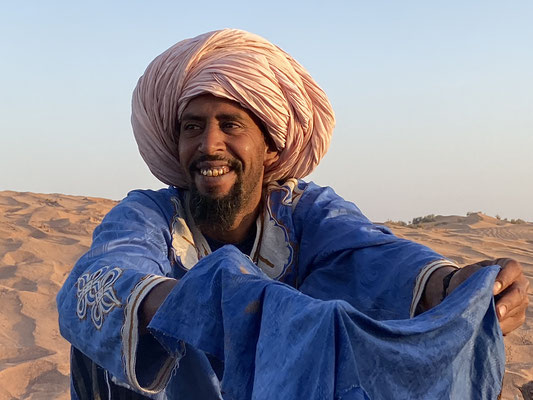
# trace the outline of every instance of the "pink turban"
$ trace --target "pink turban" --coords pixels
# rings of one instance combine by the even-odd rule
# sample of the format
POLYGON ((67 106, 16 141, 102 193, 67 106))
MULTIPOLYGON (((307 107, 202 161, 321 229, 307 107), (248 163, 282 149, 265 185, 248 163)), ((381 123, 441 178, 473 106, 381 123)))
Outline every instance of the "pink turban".
POLYGON ((223 29, 181 41, 158 56, 147 68, 134 90, 132 102, 132 126, 141 155, 154 175, 164 183, 180 187, 187 187, 185 176, 178 158, 178 122, 185 107, 193 97, 207 93, 235 101, 262 120, 278 150, 278 160, 265 171, 265 182, 289 178, 301 178, 309 174, 318 164, 328 149, 335 121, 334 114, 326 95, 303 67, 284 51, 259 36, 237 29, 223 29))

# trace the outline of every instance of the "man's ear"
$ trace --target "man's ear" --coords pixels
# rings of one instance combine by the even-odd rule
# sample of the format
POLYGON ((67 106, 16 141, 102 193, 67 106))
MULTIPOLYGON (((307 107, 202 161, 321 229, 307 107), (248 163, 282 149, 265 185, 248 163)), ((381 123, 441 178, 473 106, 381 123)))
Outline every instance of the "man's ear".
POLYGON ((279 153, 275 150, 270 149, 268 145, 265 150, 265 155, 263 164, 265 169, 267 169, 278 160, 279 156, 279 153))

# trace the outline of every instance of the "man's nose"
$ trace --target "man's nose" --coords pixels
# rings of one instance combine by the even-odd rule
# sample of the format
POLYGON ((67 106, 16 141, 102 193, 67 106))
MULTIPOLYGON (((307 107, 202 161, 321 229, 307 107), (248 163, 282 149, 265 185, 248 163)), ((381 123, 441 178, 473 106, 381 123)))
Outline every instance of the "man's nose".
POLYGON ((200 139, 199 149, 201 153, 208 154, 214 154, 223 151, 224 147, 224 134, 218 125, 218 123, 211 123, 206 126, 204 131, 200 139))

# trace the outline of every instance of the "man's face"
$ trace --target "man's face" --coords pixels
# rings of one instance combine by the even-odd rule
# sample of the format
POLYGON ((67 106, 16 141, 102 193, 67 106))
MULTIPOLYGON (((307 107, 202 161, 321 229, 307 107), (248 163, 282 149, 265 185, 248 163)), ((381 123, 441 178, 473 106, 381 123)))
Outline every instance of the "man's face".
POLYGON ((179 159, 187 173, 194 204, 193 211, 197 223, 220 223, 225 230, 232 224, 238 214, 253 212, 259 203, 261 196, 264 166, 273 153, 268 151, 258 120, 253 114, 235 102, 207 94, 193 98, 184 110, 180 122, 179 145, 179 159), (216 221, 217 215, 208 214, 225 214, 226 221, 216 221))

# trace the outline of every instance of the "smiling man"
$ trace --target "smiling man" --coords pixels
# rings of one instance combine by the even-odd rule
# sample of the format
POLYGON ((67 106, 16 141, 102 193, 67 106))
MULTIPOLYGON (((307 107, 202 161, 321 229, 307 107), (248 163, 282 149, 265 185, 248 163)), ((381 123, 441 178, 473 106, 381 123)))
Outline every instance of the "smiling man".
POLYGON ((157 191, 133 191, 116 206, 95 231, 91 248, 76 264, 57 297, 61 333, 72 343, 71 392, 74 399, 113 398, 192 399, 286 399, 495 398, 500 392, 504 366, 502 335, 520 326, 526 316, 528 283, 518 262, 505 259, 485 261, 462 268, 424 246, 395 237, 387 228, 372 224, 353 204, 340 198, 330 189, 300 180, 316 167, 327 150, 334 125, 334 115, 326 95, 298 62, 265 39, 243 31, 224 29, 182 41, 161 54, 148 67, 133 93, 132 125, 141 154, 155 176, 170 187, 157 191))
POLYGON ((193 219, 200 229, 207 237, 225 243, 239 243, 246 238, 251 227, 257 218, 262 192, 263 172, 276 158, 276 151, 268 148, 266 141, 267 133, 263 133, 260 121, 249 111, 239 106, 236 102, 206 94, 193 98, 186 107, 180 122, 178 154, 181 163, 186 171, 191 193, 191 208, 193 219))

